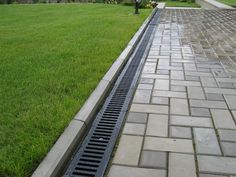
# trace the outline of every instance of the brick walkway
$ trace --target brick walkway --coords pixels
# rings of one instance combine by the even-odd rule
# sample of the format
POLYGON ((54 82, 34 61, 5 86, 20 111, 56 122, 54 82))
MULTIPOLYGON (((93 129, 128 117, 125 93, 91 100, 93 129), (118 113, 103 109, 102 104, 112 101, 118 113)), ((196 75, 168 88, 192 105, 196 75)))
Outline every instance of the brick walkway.
POLYGON ((139 84, 134 97, 122 134, 118 147, 109 172, 107 177, 229 177, 236 177, 236 73, 235 65, 236 59, 236 11, 217 11, 191 10, 176 10, 164 10, 160 18, 160 23, 157 28, 152 46, 144 67, 139 84))

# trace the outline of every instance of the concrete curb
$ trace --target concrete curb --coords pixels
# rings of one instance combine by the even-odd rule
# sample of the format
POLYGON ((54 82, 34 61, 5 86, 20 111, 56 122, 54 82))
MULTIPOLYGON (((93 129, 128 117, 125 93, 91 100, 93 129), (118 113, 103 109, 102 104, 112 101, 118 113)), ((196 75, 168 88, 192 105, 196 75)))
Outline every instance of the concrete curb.
POLYGON ((196 0, 196 3, 200 5, 202 9, 210 9, 214 10, 221 9, 234 9, 233 7, 229 6, 215 0, 196 0))
MULTIPOLYGON (((80 143, 92 122, 94 114, 98 111, 99 106, 114 82, 123 66, 131 55, 142 36, 150 20, 154 14, 156 9, 154 9, 147 19, 143 23, 142 25, 130 41, 127 46, 120 55, 105 75, 96 88, 89 97, 80 110, 75 116, 54 145, 40 164, 31 177, 55 177, 60 175, 62 167, 69 161, 75 147, 77 145, 80 143)), ((159 3, 162 5, 156 8, 164 8, 163 3, 159 3)))

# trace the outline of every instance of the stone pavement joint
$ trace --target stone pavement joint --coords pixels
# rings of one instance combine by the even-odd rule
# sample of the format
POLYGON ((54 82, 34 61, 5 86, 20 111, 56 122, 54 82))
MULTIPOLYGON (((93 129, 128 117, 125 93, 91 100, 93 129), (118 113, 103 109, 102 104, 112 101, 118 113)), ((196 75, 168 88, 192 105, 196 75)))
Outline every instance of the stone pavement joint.
POLYGON ((152 44, 142 72, 138 86, 130 108, 124 128, 110 169, 108 172, 108 177, 200 177, 236 177, 236 56, 236 10, 165 9, 161 13, 159 24, 156 27, 152 44))

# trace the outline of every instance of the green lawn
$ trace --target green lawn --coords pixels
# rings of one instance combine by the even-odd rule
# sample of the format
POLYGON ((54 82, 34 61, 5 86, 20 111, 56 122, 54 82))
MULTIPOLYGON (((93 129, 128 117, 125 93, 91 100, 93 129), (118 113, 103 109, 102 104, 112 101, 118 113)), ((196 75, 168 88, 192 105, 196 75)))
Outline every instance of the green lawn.
POLYGON ((235 6, 236 8, 236 0, 218 0, 218 1, 228 5, 231 6, 235 6))
POLYGON ((144 20, 150 13, 150 9, 141 9, 141 15, 133 15, 134 10, 133 7, 114 5, 92 4, 42 4, 38 5, 4 5, 0 6, 0 89, 0 177, 22 177, 29 176, 38 165, 68 124, 73 117, 83 104, 86 99, 123 49, 144 20))
POLYGON ((197 8, 201 7, 197 4, 192 2, 181 2, 177 0, 162 0, 158 2, 165 2, 166 3, 166 7, 191 7, 197 8))

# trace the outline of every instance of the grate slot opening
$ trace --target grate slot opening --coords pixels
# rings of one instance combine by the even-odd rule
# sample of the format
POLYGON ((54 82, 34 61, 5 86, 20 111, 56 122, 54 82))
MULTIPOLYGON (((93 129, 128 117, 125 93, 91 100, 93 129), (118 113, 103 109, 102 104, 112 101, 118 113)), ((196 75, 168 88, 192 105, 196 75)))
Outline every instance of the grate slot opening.
POLYGON ((104 143, 108 143, 109 141, 102 140, 92 139, 89 141, 93 142, 104 143))
POLYGON ((75 175, 85 177, 83 176, 88 177, 95 177, 95 174, 91 174, 84 172, 86 173, 78 172, 75 171, 71 174, 75 175))
POLYGON ((93 135, 94 135, 102 137, 110 137, 111 135, 104 133, 93 133, 93 135))
POLYGON ((112 131, 100 130, 95 130, 95 132, 102 133, 112 133, 112 131))
POLYGON ((103 152, 90 149, 89 150, 85 150, 84 152, 94 154, 99 154, 103 155, 105 153, 103 152))
POLYGON ((85 158, 81 158, 80 160, 82 161, 96 163, 100 163, 102 161, 93 159, 85 158))

